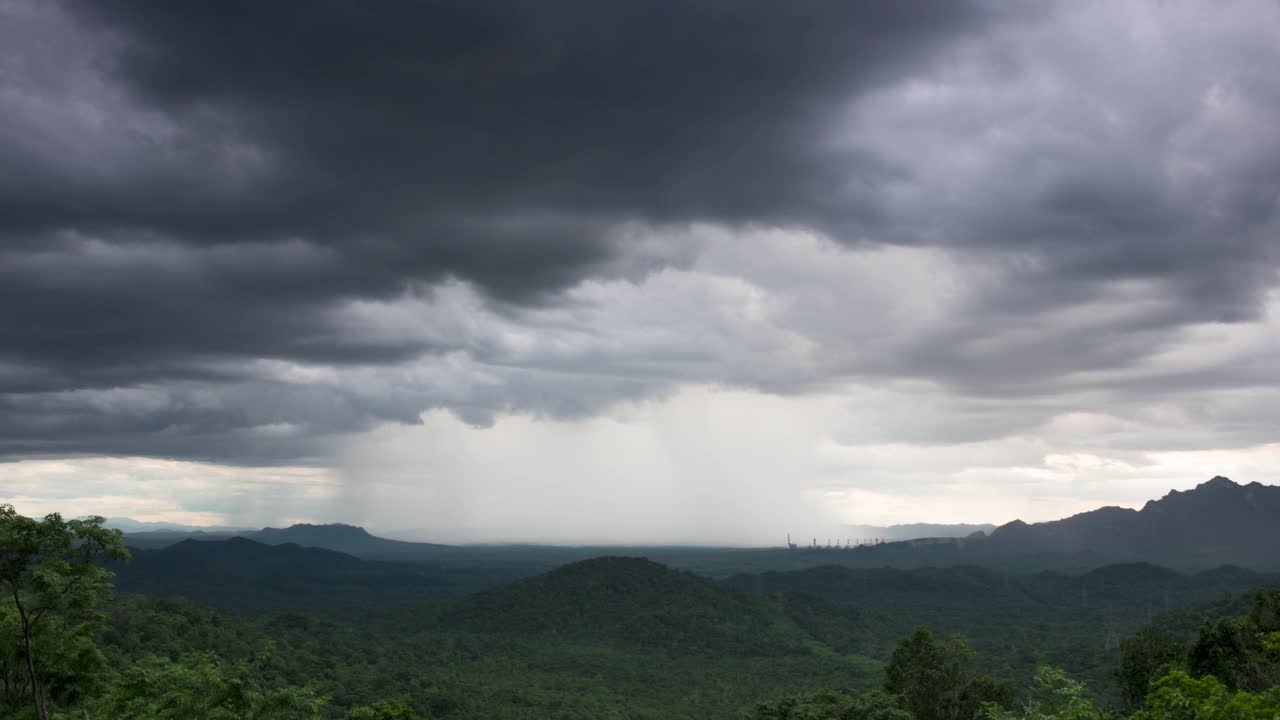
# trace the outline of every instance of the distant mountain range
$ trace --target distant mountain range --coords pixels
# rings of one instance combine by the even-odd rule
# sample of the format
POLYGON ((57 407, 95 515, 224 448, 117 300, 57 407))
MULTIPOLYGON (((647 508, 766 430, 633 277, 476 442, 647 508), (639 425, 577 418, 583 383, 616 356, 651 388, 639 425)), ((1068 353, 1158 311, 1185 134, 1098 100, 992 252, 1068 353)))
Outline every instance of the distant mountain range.
POLYGON ((1181 568, 1205 568, 1226 564, 1272 569, 1280 567, 1280 487, 1253 482, 1242 486, 1220 475, 1186 492, 1172 491, 1161 499, 1150 501, 1140 510, 1109 506, 1056 521, 1033 524, 1015 521, 997 528, 983 543, 974 543, 975 547, 1027 553, 1062 553, 1095 552, 1117 560, 1139 560, 1181 568))
POLYGON ((990 533, 961 537, 920 538, 846 550, 798 549, 799 553, 830 558, 827 562, 853 567, 912 567, 978 565, 1021 571, 1048 569, 1079 572, 1114 563, 1148 562, 1188 572, 1235 564, 1257 570, 1280 570, 1280 496, 1280 487, 1251 483, 1243 486, 1224 477, 1216 477, 1186 492, 1172 491, 1163 498, 1149 502, 1140 510, 1108 506, 1060 520, 1031 524, 1017 520, 998 527, 990 533))
POLYGON ((886 526, 862 525, 845 525, 840 527, 847 537, 854 540, 874 541, 879 540, 889 542, 928 538, 953 538, 966 537, 978 532, 989 533, 997 528, 995 524, 950 524, 912 523, 886 526))
POLYGON ((978 525, 903 525, 881 528, 864 525, 860 538, 891 539, 893 533, 917 537, 851 549, 771 548, 747 549, 654 547, 454 546, 396 540, 374 536, 361 527, 340 524, 291 526, 250 531, 153 529, 125 534, 128 545, 140 549, 160 549, 187 539, 218 540, 240 537, 268 545, 295 544, 340 552, 366 559, 424 564, 443 569, 484 574, 497 581, 540 573, 570 562, 608 554, 644 555, 667 564, 722 578, 737 573, 800 569, 828 564, 856 567, 938 567, 978 565, 1016 571, 1054 570, 1080 573, 1107 564, 1145 562, 1191 572, 1231 564, 1258 570, 1280 570, 1280 487, 1251 483, 1243 486, 1223 477, 1216 477, 1186 492, 1173 491, 1137 510, 1109 506, 1060 520, 1031 524, 1017 520, 998 527, 978 525))
POLYGON ((105 526, 111 528, 120 530, 125 533, 156 532, 191 533, 195 532, 212 533, 231 533, 251 531, 252 528, 225 526, 194 526, 165 522, 141 521, 126 517, 110 517, 106 519, 105 526))
POLYGON ((266 528, 243 536, 268 545, 291 543, 308 546, 322 547, 356 555, 393 555, 410 552, 420 552, 430 549, 448 548, 449 546, 430 543, 412 542, 388 539, 372 535, 362 527, 340 524, 296 524, 286 528, 266 528))
POLYGON ((124 591, 186 596, 210 604, 229 607, 289 607, 332 606, 346 597, 367 597, 373 592, 384 598, 413 597, 452 591, 457 579, 445 573, 431 571, 421 565, 370 561, 332 550, 289 543, 270 545, 239 537, 210 541, 187 539, 160 549, 133 549, 131 562, 112 566, 117 587, 124 591))
POLYGON ((267 545, 279 545, 289 543, 363 556, 395 555, 405 553, 418 553, 435 548, 445 548, 449 546, 393 540, 374 536, 362 527, 334 523, 321 525, 297 524, 284 528, 267 527, 259 530, 157 527, 138 531, 125 531, 127 543, 132 547, 144 549, 156 549, 169 546, 186 539, 205 540, 223 540, 237 537, 255 541, 267 545))

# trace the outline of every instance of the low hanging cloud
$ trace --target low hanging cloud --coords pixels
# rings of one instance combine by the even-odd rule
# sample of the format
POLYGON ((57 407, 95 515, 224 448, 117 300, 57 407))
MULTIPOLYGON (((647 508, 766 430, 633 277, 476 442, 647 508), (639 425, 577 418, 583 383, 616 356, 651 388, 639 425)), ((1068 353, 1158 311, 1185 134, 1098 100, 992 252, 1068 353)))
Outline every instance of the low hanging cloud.
MULTIPOLYGON (((844 403, 829 435, 847 447, 945 447, 1003 441, 1045 457, 1104 456, 1140 468, 1163 452, 1244 449, 1274 441, 1280 360, 1280 84, 1269 70, 1280 63, 1280 11, 1273 4, 1055 3, 736 4, 394 2, 370 9, 336 3, 172 3, 0 0, 0 457, 126 456, 251 466, 337 467, 354 479, 360 443, 450 414, 481 432, 524 417, 572 425, 719 387, 790 400, 844 403)), ((884 493, 871 472, 837 481, 814 469, 800 485, 817 494, 851 484, 884 493)))

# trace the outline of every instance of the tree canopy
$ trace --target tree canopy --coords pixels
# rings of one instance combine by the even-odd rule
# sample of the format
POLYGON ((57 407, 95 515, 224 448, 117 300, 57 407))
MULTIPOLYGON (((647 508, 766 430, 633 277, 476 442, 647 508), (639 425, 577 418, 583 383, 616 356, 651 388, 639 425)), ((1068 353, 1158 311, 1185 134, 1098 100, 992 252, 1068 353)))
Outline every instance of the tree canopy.
POLYGON ((111 594, 110 573, 100 563, 110 560, 126 560, 129 556, 120 531, 104 528, 104 518, 97 516, 82 520, 65 520, 56 512, 38 520, 19 515, 12 505, 0 505, 0 588, 5 592, 6 617, 0 615, 0 628, 16 635, 20 642, 22 663, 26 669, 25 685, 36 720, 51 718, 51 702, 75 702, 87 689, 104 662, 93 638, 104 617, 100 607, 111 594))

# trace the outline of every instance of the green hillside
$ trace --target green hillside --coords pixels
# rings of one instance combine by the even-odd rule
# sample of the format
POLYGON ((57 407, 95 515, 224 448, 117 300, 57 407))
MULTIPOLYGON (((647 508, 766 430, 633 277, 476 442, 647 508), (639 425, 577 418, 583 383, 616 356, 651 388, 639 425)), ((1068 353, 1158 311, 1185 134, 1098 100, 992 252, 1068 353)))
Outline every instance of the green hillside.
POLYGON ((476 594, 457 603, 444 614, 445 624, 477 632, 549 635, 559 637, 619 641, 670 652, 754 656, 793 655, 811 653, 811 644, 802 632, 764 602, 712 580, 675 570, 642 558, 604 557, 573 563, 553 571, 476 594))

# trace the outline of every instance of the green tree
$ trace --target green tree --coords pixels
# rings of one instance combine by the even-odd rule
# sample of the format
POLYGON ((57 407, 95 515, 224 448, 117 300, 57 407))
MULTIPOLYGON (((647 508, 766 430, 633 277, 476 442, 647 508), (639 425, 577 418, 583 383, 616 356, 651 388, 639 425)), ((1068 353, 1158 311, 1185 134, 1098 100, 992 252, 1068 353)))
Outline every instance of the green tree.
POLYGON ((1280 590, 1273 589, 1259 591, 1254 598, 1254 604, 1249 615, 1250 622, 1260 633, 1269 634, 1280 632, 1280 590))
POLYGON ((808 695, 787 695, 770 702, 760 703, 751 716, 753 720, 913 720, 911 715, 900 707, 894 697, 878 691, 853 695, 829 690, 824 690, 808 695))
POLYGON ((1253 607, 1247 616, 1224 618, 1202 626, 1199 636, 1188 654, 1188 669, 1194 677, 1210 675, 1221 681, 1228 689, 1261 692, 1280 684, 1280 590, 1266 590, 1255 594, 1253 607))
POLYGON ((986 706, 1007 706, 1013 699, 1013 687, 1006 682, 1000 681, 974 670, 974 652, 960 636, 954 636, 939 642, 927 628, 920 627, 910 636, 899 641, 886 668, 885 690, 899 697, 903 707, 918 720, 972 720, 986 706))
POLYGON ((1063 670, 1043 664, 1035 671, 1034 684, 1029 698, 1020 710, 1006 710, 994 704, 986 705, 985 713, 989 720, 1098 720, 1104 716, 1088 697, 1087 689, 1083 684, 1070 678, 1063 670))
POLYGON ((1248 616, 1222 619, 1204 626, 1188 657, 1188 670, 1196 677, 1210 675, 1222 681, 1229 689, 1261 692, 1280 683, 1280 655, 1275 631, 1265 632, 1254 624, 1248 616))
POLYGON ((1115 674, 1123 698, 1128 707, 1135 708, 1141 706, 1150 690, 1153 681, 1165 675, 1182 664, 1185 652, 1182 646, 1168 637, 1156 627, 1149 626, 1121 642, 1121 656, 1120 665, 1115 674))
POLYGON ((26 681, 36 720, 48 720, 51 714, 49 699, 63 697, 74 700, 81 682, 103 662, 92 637, 104 618, 99 608, 111 592, 110 573, 100 565, 101 561, 129 559, 120 531, 103 528, 104 517, 65 521, 55 512, 38 521, 18 514, 12 505, 0 505, 0 587, 16 617, 16 633, 26 671, 26 681))
POLYGON ((321 717, 327 701, 308 689, 296 687, 263 689, 256 680, 260 673, 245 662, 228 668, 216 656, 202 654, 183 658, 176 662, 156 656, 147 657, 125 670, 100 703, 98 715, 104 720, 127 718, 131 720, 187 720, 194 717, 203 720, 315 720, 321 717))
POLYGON ((346 720, 421 720, 420 716, 416 714, 409 705, 401 701, 383 700, 368 706, 354 708, 347 713, 346 720))
POLYGON ((24 655, 21 645, 17 640, 21 635, 17 611, 9 604, 0 603, 0 641, 0 716, 4 716, 3 709, 15 709, 30 703, 30 695, 27 689, 28 679, 24 655))
POLYGON ((1199 634, 1188 655, 1188 669, 1193 677, 1213 676, 1232 690, 1251 685, 1251 678, 1256 672, 1255 666, 1257 659, 1250 642, 1252 634, 1247 617, 1228 617, 1205 623, 1201 628, 1199 634))
POLYGON ((1280 715, 1280 687, 1257 694, 1228 688, 1223 682, 1212 676, 1194 678, 1184 671, 1177 670, 1156 681, 1143 710, 1131 716, 1131 720, 1273 720, 1280 715))

